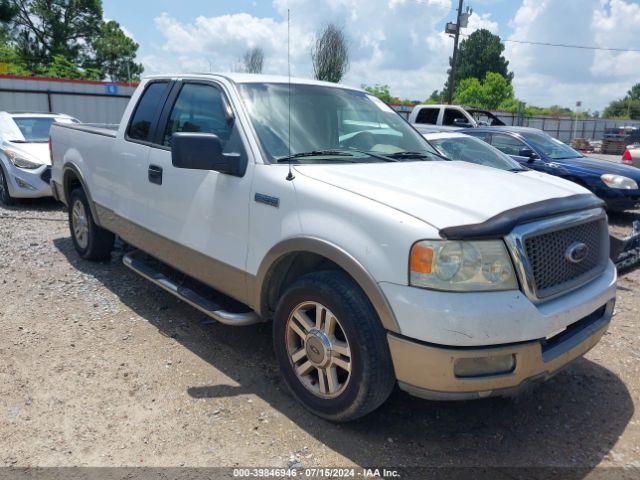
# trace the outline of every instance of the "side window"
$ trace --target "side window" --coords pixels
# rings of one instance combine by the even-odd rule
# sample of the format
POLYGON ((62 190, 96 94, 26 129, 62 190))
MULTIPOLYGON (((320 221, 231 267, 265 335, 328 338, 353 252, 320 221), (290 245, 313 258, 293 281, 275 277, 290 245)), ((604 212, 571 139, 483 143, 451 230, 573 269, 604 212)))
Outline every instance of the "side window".
POLYGON ((137 105, 132 118, 128 132, 128 136, 132 139, 144 141, 150 140, 151 126, 156 119, 157 113, 169 82, 154 82, 148 86, 142 95, 137 105))
POLYGON ((475 137, 488 143, 490 143, 490 136, 491 134, 487 132, 480 132, 466 131, 465 134, 471 136, 475 137))
POLYGON ((521 149, 527 146, 521 141, 517 139, 507 135, 497 134, 493 134, 491 142, 492 145, 507 155, 511 155, 518 156, 521 149))
POLYGON ((436 125, 437 123, 440 110, 439 108, 432 108, 426 107, 428 108, 422 108, 418 113, 416 119, 416 123, 421 124, 429 124, 436 125))
POLYGON ((225 113, 225 106, 221 90, 211 85, 191 83, 187 83, 182 88, 170 114, 164 137, 164 145, 170 146, 172 134, 179 132, 189 132, 210 133, 218 136, 224 146, 231 136, 232 128, 225 113))
POLYGON ((450 126, 455 126, 455 120, 459 119, 466 123, 469 122, 468 118, 460 111, 456 109, 446 108, 443 120, 443 125, 450 126))

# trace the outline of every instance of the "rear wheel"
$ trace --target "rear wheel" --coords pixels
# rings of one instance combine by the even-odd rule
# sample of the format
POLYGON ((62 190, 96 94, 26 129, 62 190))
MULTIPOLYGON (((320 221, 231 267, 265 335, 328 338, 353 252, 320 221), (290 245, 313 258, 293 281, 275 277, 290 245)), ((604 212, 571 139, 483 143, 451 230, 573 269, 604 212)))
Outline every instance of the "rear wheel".
POLYGON ((293 284, 280 299, 274 319, 274 346, 278 362, 285 381, 293 393, 302 404, 317 415, 329 420, 341 422, 357 419, 374 410, 386 400, 394 387, 395 379, 385 332, 368 299, 353 280, 341 271, 326 271, 305 275, 293 284))
POLYGON ((75 249, 82 258, 89 260, 103 260, 109 258, 114 245, 115 238, 114 234, 98 226, 93 219, 85 193, 82 189, 76 189, 71 193, 69 205, 69 223, 71 234, 75 249))
POLYGON ((7 183, 7 179, 3 168, 0 163, 0 202, 7 206, 12 205, 15 203, 14 199, 10 195, 7 183))

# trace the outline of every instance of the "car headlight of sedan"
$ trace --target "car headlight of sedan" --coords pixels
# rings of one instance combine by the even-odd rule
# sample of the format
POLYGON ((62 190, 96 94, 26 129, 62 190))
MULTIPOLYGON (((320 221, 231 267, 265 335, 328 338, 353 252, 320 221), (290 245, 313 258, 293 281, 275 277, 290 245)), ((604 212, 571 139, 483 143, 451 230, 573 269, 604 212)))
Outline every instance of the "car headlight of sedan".
POLYGON ((5 150, 4 153, 8 158, 16 167, 26 169, 35 169, 41 167, 43 164, 35 161, 24 154, 11 150, 5 150))
POLYGON ((504 242, 500 240, 476 241, 460 241, 424 240, 413 245, 410 255, 410 286, 448 291, 495 291, 514 290, 518 288, 516 276, 511 259, 506 249, 504 242))
POLYGON ((605 174, 601 176, 601 180, 610 188, 616 189, 620 189, 633 190, 638 189, 638 185, 636 181, 630 178, 618 175, 612 174, 605 174))

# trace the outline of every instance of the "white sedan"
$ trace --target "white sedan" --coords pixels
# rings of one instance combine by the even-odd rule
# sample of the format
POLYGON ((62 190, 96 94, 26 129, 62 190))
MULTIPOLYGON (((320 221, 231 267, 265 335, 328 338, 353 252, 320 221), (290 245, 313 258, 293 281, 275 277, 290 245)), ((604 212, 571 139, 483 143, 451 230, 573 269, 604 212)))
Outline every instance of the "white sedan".
POLYGON ((0 112, 0 202, 6 205, 12 204, 15 198, 38 198, 52 195, 49 183, 51 176, 51 162, 48 142, 50 126, 55 122, 66 123, 77 123, 78 120, 68 115, 61 114, 25 113, 16 113, 0 112))
POLYGON ((468 162, 509 171, 518 172, 527 171, 519 163, 507 155, 483 141, 479 139, 465 134, 449 131, 438 131, 440 132, 423 133, 424 138, 443 156, 451 160, 455 160, 468 162))
POLYGON ((640 168, 640 144, 628 145, 627 149, 623 155, 622 160, 623 163, 629 165, 640 168))

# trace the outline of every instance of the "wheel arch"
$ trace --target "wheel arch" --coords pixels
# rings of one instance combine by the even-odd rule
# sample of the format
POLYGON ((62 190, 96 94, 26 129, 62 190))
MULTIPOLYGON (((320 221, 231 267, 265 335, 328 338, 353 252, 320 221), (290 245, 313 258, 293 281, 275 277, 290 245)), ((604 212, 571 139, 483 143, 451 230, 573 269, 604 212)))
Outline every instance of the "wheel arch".
POLYGON ((313 237, 297 237, 284 240, 270 249, 264 258, 258 270, 253 290, 250 294, 253 305, 257 307, 263 317, 270 318, 275 308, 275 303, 286 287, 302 275, 314 271, 330 269, 340 269, 349 275, 363 291, 377 313, 383 326, 387 330, 400 333, 400 329, 390 306, 384 294, 373 277, 357 259, 340 247, 321 239, 313 237))
POLYGON ((63 183, 62 188, 63 190, 65 203, 70 207, 69 203, 70 195, 74 188, 80 187, 84 191, 87 198, 93 219, 99 226, 99 218, 96 209, 86 182, 78 167, 72 163, 68 163, 64 166, 63 175, 63 183))

